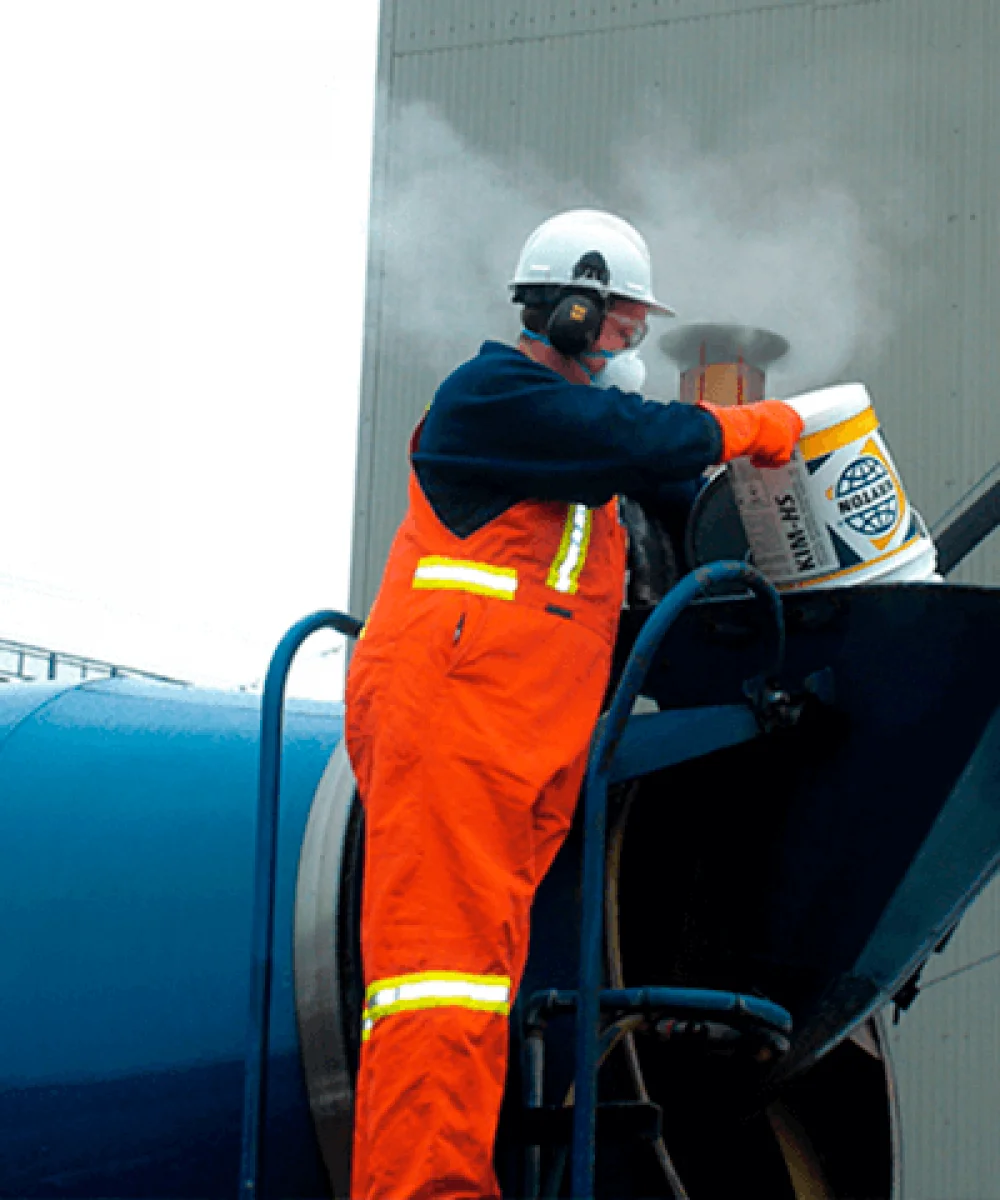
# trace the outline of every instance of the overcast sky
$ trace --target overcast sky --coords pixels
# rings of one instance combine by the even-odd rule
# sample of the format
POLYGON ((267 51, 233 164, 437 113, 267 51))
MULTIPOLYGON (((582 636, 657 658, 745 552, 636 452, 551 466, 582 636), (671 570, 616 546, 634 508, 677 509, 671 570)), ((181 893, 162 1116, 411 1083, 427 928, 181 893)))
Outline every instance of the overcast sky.
MULTIPOLYGON (((311 610, 347 603, 378 0, 6 0, 0 7, 0 462, 0 635, 209 682, 248 683, 262 675, 271 649, 288 625, 311 610)), ((341 685, 335 658, 299 671, 296 691, 320 696, 341 685)), ((316 638, 307 651, 313 661, 332 645, 316 638)))

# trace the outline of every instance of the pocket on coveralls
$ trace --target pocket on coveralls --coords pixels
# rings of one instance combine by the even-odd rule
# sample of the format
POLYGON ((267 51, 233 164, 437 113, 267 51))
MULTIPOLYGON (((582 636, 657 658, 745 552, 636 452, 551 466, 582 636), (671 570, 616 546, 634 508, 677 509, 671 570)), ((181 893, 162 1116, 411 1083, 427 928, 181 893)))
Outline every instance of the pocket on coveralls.
POLYGON ((486 598, 473 595, 462 596, 462 601, 452 629, 449 657, 446 672, 449 676, 457 671, 475 648, 477 640, 483 629, 491 603, 496 603, 486 598))

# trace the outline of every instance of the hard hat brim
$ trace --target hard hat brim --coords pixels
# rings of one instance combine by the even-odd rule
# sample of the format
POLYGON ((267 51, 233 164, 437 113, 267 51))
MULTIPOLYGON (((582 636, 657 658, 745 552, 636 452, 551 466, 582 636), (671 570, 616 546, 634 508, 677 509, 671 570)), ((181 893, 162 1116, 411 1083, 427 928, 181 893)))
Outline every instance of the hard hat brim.
POLYGON ((670 317, 676 317, 677 313, 673 308, 658 301, 639 301, 646 304, 651 314, 670 317))
MULTIPOLYGON (((655 299, 640 294, 596 287, 590 288, 606 296, 616 297, 636 303, 644 305, 653 316, 677 317, 677 313, 673 308, 655 299)), ((552 283, 548 281, 516 278, 508 283, 507 287, 514 302, 520 302, 516 295, 518 288, 552 289, 553 292, 564 289, 570 285, 563 283, 552 283)), ((586 288, 587 284, 578 284, 582 288, 586 288)))

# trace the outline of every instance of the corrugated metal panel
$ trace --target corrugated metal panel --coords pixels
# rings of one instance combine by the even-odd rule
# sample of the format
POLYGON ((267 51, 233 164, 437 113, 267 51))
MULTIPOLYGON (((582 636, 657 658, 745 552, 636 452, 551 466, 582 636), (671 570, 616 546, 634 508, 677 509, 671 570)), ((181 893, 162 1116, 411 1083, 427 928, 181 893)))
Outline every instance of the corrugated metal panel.
MULTIPOLYGON (((403 424, 400 411, 392 402, 387 335, 382 321, 384 250, 378 238, 371 238, 366 286, 364 354, 359 417, 350 595, 350 611, 364 614, 372 601, 394 528, 404 509, 405 471, 400 471, 387 481, 380 467, 392 455, 385 450, 403 424), (388 495, 382 490, 389 484, 388 495)), ((376 221, 388 191, 389 148, 388 104, 395 93, 393 73, 396 17, 398 6, 396 0, 381 0, 371 191, 372 220, 376 221)))
MULTIPOLYGON (((1000 410, 991 399, 1000 360, 992 332, 999 314, 993 263, 998 251, 997 166, 991 147, 1000 111, 992 64, 1000 51, 1000 15, 991 0, 961 0, 941 6, 932 0, 898 0, 855 9, 849 14, 836 10, 816 11, 814 52, 817 75, 833 93, 836 82, 849 93, 870 98, 873 79, 886 81, 882 106, 860 116, 851 161, 861 195, 884 196, 897 178, 908 194, 899 207, 911 224, 892 249, 886 308, 893 327, 880 354, 861 364, 918 507, 932 520, 947 510, 1000 456, 1000 410)), ((1000 583, 1000 553, 983 548, 956 577, 983 583, 1000 583)))
POLYGON ((796 8, 810 9, 819 4, 841 5, 873 2, 869 0, 523 0, 507 3, 490 0, 409 0, 398 9, 396 52, 402 54, 457 47, 482 46, 545 38, 665 25, 685 21, 796 8))

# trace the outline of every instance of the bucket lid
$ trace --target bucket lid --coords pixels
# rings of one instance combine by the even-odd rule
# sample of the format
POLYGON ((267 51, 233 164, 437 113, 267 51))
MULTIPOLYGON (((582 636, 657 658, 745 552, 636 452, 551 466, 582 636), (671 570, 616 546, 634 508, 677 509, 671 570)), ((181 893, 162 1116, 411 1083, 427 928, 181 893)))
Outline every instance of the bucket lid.
POLYGON ((872 405, 868 389, 862 383, 847 383, 819 389, 788 398, 787 403, 797 411, 804 421, 803 437, 832 427, 857 415, 872 405))

